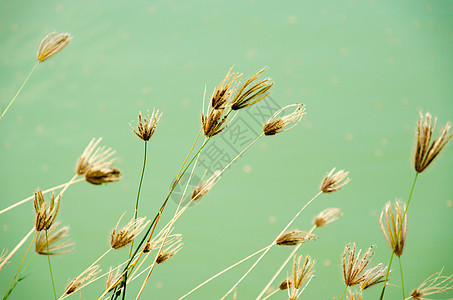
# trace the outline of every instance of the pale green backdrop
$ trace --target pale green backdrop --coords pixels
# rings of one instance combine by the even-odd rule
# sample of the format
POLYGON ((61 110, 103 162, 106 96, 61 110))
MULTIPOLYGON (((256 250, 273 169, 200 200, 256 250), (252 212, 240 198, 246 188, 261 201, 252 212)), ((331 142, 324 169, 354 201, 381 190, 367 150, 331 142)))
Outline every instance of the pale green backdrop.
MULTIPOLYGON (((321 179, 333 167, 349 170, 352 182, 339 192, 321 197, 307 209, 291 228, 309 230, 313 215, 328 207, 340 207, 345 211, 342 219, 317 231, 318 239, 301 248, 300 254, 310 254, 316 261, 316 276, 303 294, 303 299, 331 299, 342 294, 341 257, 345 243, 355 241, 360 249, 376 244, 373 264, 388 262, 390 252, 378 225, 380 211, 386 202, 397 198, 407 200, 414 174, 412 160, 418 111, 425 110, 438 117, 440 126, 453 119, 453 1, 152 1, 2 1, 0 5, 0 106, 5 108, 35 63, 35 53, 42 38, 51 31, 72 33, 73 39, 63 51, 39 66, 17 100, 0 123, 0 209, 32 194, 38 186, 44 189, 70 180, 79 155, 92 137, 104 137, 103 143, 115 149, 123 176, 120 182, 98 187, 83 183, 70 187, 64 196, 58 219, 70 228, 70 235, 76 246, 72 254, 51 258, 58 295, 68 283, 109 247, 109 234, 124 211, 132 215, 143 152, 142 142, 132 133, 128 123, 136 119, 139 110, 159 108, 164 114, 150 145, 140 209, 140 215, 154 216, 199 129, 203 91, 206 84, 208 95, 232 65, 247 77, 267 65, 266 73, 275 83, 271 97, 281 106, 297 102, 306 104, 307 115, 299 126, 278 136, 262 139, 235 164, 199 205, 192 207, 178 222, 174 232, 183 233, 184 249, 174 257, 155 269, 142 299, 176 299, 215 273, 270 243, 301 206, 317 192, 321 179)), ((419 177, 409 213, 409 231, 403 260, 407 293, 444 266, 445 275, 453 272, 451 229, 453 225, 453 146, 449 144, 435 163, 419 177)), ((46 258, 33 255, 23 279, 9 299, 53 299, 46 258)), ((29 203, 0 216, 0 248, 10 251, 32 226, 34 213, 29 203)), ((274 249, 238 288, 238 299, 254 299, 291 249, 274 249)), ((251 261, 206 285, 189 299, 218 299, 243 275, 251 261)), ((0 294, 4 294, 25 251, 25 246, 0 273, 0 294)), ((96 299, 106 282, 102 279, 71 298, 96 299)), ((102 261, 103 271, 122 262, 128 254, 127 250, 120 250, 102 261)), ((388 299, 401 299, 398 267, 394 264, 392 277, 395 287, 388 288, 388 299)), ((381 289, 376 286, 365 293, 365 299, 376 299, 381 289)), ((129 287, 128 299, 134 299, 142 279, 129 287)), ((160 225, 164 223, 177 206, 171 201, 160 225)), ((281 292, 274 299, 287 299, 286 292, 281 292)))

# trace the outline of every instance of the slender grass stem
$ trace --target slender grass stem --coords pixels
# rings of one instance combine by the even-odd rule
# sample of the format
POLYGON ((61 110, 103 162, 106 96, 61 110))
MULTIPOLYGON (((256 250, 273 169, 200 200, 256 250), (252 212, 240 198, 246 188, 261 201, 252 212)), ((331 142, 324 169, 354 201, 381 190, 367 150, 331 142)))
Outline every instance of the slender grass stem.
MULTIPOLYGON (((281 272, 287 264, 294 256, 295 254, 302 245, 303 244, 298 244, 298 245, 294 247, 293 251, 291 253, 277 271, 268 283, 257 297, 256 299, 259 300, 269 288, 270 286, 281 272)), ((315 224, 310 230, 308 233, 311 234, 316 228, 315 224)), ((265 298, 265 299, 269 297, 270 295, 265 298)))
MULTIPOLYGON (((134 219, 135 221, 137 218, 138 212, 139 200, 141 189, 143 179, 145 170, 147 154, 147 146, 148 142, 146 141, 144 141, 144 153, 143 164, 140 178, 137 195, 135 206, 134 219)), ((129 258, 131 257, 133 249, 134 241, 132 239, 130 252, 129 254, 129 258)))
POLYGON ((405 295, 404 281, 403 276, 403 270, 402 266, 401 257, 398 257, 399 261, 400 273, 401 275, 402 289, 403 300, 406 298, 405 295))
POLYGON ((319 191, 316 195, 303 206, 293 218, 277 236, 271 244, 269 245, 270 247, 263 252, 263 253, 257 260, 249 269, 229 291, 221 298, 222 300, 226 298, 242 281, 247 276, 268 252, 276 243, 277 240, 289 227, 308 205, 316 199, 322 192, 323 191, 319 191))
MULTIPOLYGON (((20 201, 19 201, 0 211, 0 215, 14 208, 31 200, 34 199, 34 195, 32 195, 20 201)), ((43 195, 50 192, 54 191, 58 189, 66 186, 69 182, 65 182, 67 183, 64 183, 48 189, 42 192, 43 195)), ((81 178, 79 179, 70 181, 70 185, 83 181, 85 181, 85 178, 81 178)))
MULTIPOLYGON (((405 218, 408 209, 413 193, 417 180, 419 172, 416 172, 412 186, 408 200, 405 211, 404 211, 400 226, 396 237, 396 241, 400 240, 399 239, 399 236, 401 233, 405 218)), ((382 300, 384 297, 385 291, 387 284, 390 271, 394 255, 394 251, 392 251, 390 258, 386 275, 381 293, 380 298, 378 299, 382 300)))
MULTIPOLYGON (((4 299, 6 299, 7 295, 13 284, 14 283, 17 276, 26 257, 37 234, 37 232, 35 232, 35 234, 29 245, 29 246, 14 276, 5 294, 4 299)), ((33 229, 24 237, 3 262, 1 266, 0 264, 0 269, 9 259, 23 244, 34 231, 35 229, 33 226, 33 229)))
POLYGON ((0 121, 2 119, 8 110, 15 100, 22 90, 32 74, 35 70, 39 63, 40 62, 36 62, 36 63, 24 81, 18 91, 9 104, 3 112, 0 117, 0 121))
MULTIPOLYGON (((49 267, 50 275, 53 289, 54 297, 55 300, 57 299, 55 288, 55 286, 53 276, 50 260, 50 256, 51 255, 47 254, 47 258, 49 267)), ((45 232, 46 236, 47 251, 47 253, 49 248, 48 241, 48 236, 47 229, 45 232)))
POLYGON ((342 295, 340 298, 340 300, 343 298, 348 288, 347 284, 342 295))

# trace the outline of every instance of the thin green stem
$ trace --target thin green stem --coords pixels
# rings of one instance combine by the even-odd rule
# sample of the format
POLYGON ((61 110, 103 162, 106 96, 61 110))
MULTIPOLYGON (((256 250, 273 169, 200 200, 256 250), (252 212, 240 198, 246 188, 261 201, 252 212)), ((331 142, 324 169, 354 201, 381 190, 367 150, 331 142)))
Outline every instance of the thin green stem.
MULTIPOLYGON (((407 211, 412 197, 415 186, 418 176, 419 173, 417 172, 414 179, 410 193, 406 207, 401 222, 396 238, 396 242, 397 241, 399 240, 399 236, 401 233, 407 211)), ((389 261, 389 262, 385 280, 383 286, 380 297, 379 299, 382 300, 384 297, 385 290, 387 283, 393 259, 394 254, 393 250, 389 261)))
POLYGON ((28 75, 18 91, 14 97, 6 108, 3 112, 1 116, 0 115, 0 120, 2 119, 8 110, 9 108, 13 103, 22 90, 32 74, 35 70, 39 63, 40 62, 36 62, 36 63, 29 74, 28 75))
MULTIPOLYGON (((146 141, 144 141, 144 156, 142 170, 138 188, 137 196, 136 200, 134 216, 134 220, 136 220, 137 219, 138 211, 139 200, 141 189, 143 179, 145 170, 147 155, 147 146, 148 142, 146 141)), ((134 241, 132 239, 130 252, 129 254, 129 258, 131 257, 133 249, 134 241)))
POLYGON ((403 276, 403 271, 402 266, 401 257, 398 257, 399 261, 400 270, 401 278, 402 286, 402 290, 403 300, 406 298, 405 295, 404 281, 403 276))
POLYGON ((48 265, 49 265, 50 275, 52 283, 53 291, 55 300, 57 299, 56 294, 54 282, 52 270, 50 260, 50 255, 48 253, 49 246, 48 243, 48 238, 47 229, 45 232, 46 236, 47 252, 48 265))
POLYGON ((348 288, 347 284, 342 295, 340 298, 340 300, 343 298, 348 288))

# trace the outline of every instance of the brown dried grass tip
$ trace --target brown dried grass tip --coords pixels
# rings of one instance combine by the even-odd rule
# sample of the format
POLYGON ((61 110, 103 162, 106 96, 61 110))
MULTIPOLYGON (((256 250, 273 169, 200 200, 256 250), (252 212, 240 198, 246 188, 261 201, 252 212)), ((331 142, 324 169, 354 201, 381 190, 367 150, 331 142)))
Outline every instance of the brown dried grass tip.
POLYGON ((256 103, 260 101, 270 94, 270 91, 268 91, 274 83, 268 78, 258 82, 253 85, 249 87, 249 85, 257 79, 260 74, 266 70, 266 68, 263 68, 245 82, 238 91, 232 101, 232 110, 238 110, 247 107, 256 103))
POLYGON ((42 62, 51 57, 63 49, 69 42, 73 38, 67 33, 62 33, 55 35, 55 31, 49 34, 42 40, 37 53, 37 58, 38 62, 42 62))
POLYGON ((157 257, 156 260, 156 264, 160 264, 164 262, 175 255, 176 254, 182 249, 183 244, 182 239, 182 235, 178 234, 180 235, 174 235, 176 236, 172 239, 171 243, 165 243, 164 247, 165 247, 157 257))
POLYGON ((45 203, 44 197, 40 189, 35 194, 34 203, 34 207, 36 215, 35 220, 35 228, 38 232, 44 230, 48 230, 52 225, 57 215, 59 208, 60 204, 61 196, 58 196, 57 202, 55 206, 55 197, 53 191, 51 197, 51 202, 48 210, 45 203))
POLYGON ((68 234, 69 228, 65 226, 59 229, 56 228, 61 224, 56 222, 50 229, 47 233, 39 232, 35 241, 35 250, 37 254, 44 255, 61 255, 66 254, 72 252, 74 244, 67 240, 62 242, 62 240, 67 238, 68 234))
POLYGON ((119 180, 121 178, 119 170, 114 168, 103 168, 99 169, 90 169, 86 172, 85 176, 85 180, 90 183, 95 185, 99 185, 104 183, 115 182, 119 180))
POLYGON ((423 297, 444 292, 453 289, 453 275, 447 276, 442 276, 441 274, 443 270, 433 274, 429 277, 416 289, 412 291, 410 299, 417 299, 415 300, 428 299, 423 297))
POLYGON ((263 131, 266 136, 276 135, 278 133, 286 131, 292 128, 298 124, 301 120, 305 112, 305 106, 302 104, 291 104, 280 109, 265 123, 263 127, 263 131), (292 107, 296 107, 295 108, 294 112, 284 116, 280 117, 279 115, 285 110, 292 107))
POLYGON ((282 246, 293 246, 307 242, 315 238, 315 235, 310 233, 299 230, 295 230, 288 232, 284 233, 276 240, 276 244, 282 246))
POLYGON ((316 227, 321 227, 333 222, 337 220, 343 216, 343 212, 338 208, 327 208, 321 212, 314 218, 313 223, 316 227))
POLYGON ((293 282, 291 278, 287 278, 285 279, 280 283, 279 288, 281 290, 286 290, 290 288, 293 284, 293 282))
POLYGON ((76 278, 70 282, 65 291, 65 295, 66 293, 68 295, 73 293, 82 287, 83 287, 84 283, 86 282, 90 283, 90 279, 98 274, 101 270, 98 264, 90 267, 81 274, 76 278))
POLYGON ((365 272, 363 276, 363 280, 360 283, 360 289, 363 290, 378 284, 382 282, 384 282, 384 277, 386 276, 387 268, 388 267, 382 268, 382 264, 379 264, 374 267, 367 270, 365 272))
POLYGON ((201 118, 202 122, 202 126, 205 136, 210 137, 212 137, 218 134, 223 131, 226 127, 225 123, 228 115, 224 115, 225 109, 226 108, 222 108, 218 109, 213 109, 205 116, 202 112, 201 118))
POLYGON ((382 231, 396 256, 400 257, 402 255, 405 242, 406 238, 407 226, 407 220, 408 218, 406 213, 403 223, 403 217, 406 206, 400 201, 396 201, 395 206, 395 214, 389 201, 381 212, 380 219, 380 223, 382 231))
POLYGON ((225 77, 214 90, 211 97, 211 107, 214 109, 221 109, 225 108, 230 97, 234 91, 237 85, 238 81, 242 74, 236 73, 231 73, 232 66, 225 77))
POLYGON ((154 108, 150 118, 149 113, 149 109, 146 117, 142 117, 142 114, 143 113, 139 112, 137 130, 129 123, 129 124, 137 136, 145 142, 150 140, 154 133, 158 123, 162 115, 162 113, 159 114, 159 110, 157 110, 157 112, 154 108))
POLYGON ((210 191, 220 178, 220 171, 216 170, 212 176, 208 179, 198 184, 193 191, 191 197, 192 201, 196 201, 200 199, 209 191, 210 191))
POLYGON ((313 276, 312 271, 315 261, 311 259, 311 257, 307 255, 304 260, 303 264, 301 265, 302 255, 297 260, 297 254, 294 256, 293 275, 292 281, 295 283, 289 287, 291 291, 288 290, 288 295, 290 300, 296 300, 303 292, 313 276))
POLYGON ((451 125, 448 121, 444 128, 441 129, 437 136, 431 144, 431 140, 435 126, 437 122, 437 117, 432 124, 432 116, 427 112, 424 119, 421 111, 419 112, 420 118, 417 124, 417 144, 415 154, 414 165, 416 172, 420 173, 424 171, 431 163, 437 156, 448 142, 453 135, 453 133, 449 133, 451 125))
POLYGON ((350 179, 348 178, 347 177, 349 173, 342 170, 339 171, 334 174, 336 168, 333 168, 329 173, 323 180, 320 188, 323 193, 329 193, 334 192, 338 190, 345 185, 350 182, 350 179))
POLYGON ((101 142, 102 138, 98 138, 96 141, 94 137, 85 149, 78 161, 76 167, 76 171, 78 175, 84 175, 90 169, 100 169, 112 165, 115 159, 109 159, 116 153, 110 148, 105 149, 105 146, 97 147, 100 142, 101 142))
POLYGON ((120 276, 120 272, 119 267, 115 268, 116 270, 114 273, 114 269, 111 267, 110 266, 106 283, 106 289, 108 292, 112 291, 115 287, 119 285, 120 281, 121 281, 119 277, 120 276))
POLYGON ((145 217, 139 218, 135 220, 133 219, 118 232, 117 230, 119 223, 124 215, 124 213, 120 218, 115 228, 111 234, 110 246, 114 249, 118 249, 123 247, 127 245, 134 240, 135 237, 145 228, 149 221, 145 223, 145 217))
POLYGON ((347 244, 344 250, 343 259, 343 273, 344 281, 347 286, 353 286, 361 283, 364 279, 366 275, 361 275, 365 268, 369 264, 371 257, 375 253, 371 251, 373 247, 369 247, 361 259, 360 256, 362 249, 360 249, 356 256, 355 249, 355 243, 353 243, 351 248, 351 244, 347 244))

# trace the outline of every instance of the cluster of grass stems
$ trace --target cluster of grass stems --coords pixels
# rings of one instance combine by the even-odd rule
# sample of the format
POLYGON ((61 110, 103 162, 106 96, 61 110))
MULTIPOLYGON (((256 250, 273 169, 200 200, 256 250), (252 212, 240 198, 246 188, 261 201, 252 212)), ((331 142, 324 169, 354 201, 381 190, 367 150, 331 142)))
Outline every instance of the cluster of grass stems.
MULTIPOLYGON (((0 211, 1 215, 33 200, 35 215, 34 225, 12 250, 2 250, 0 257, 0 272, 10 261, 18 265, 8 284, 2 283, 3 299, 7 299, 24 278, 24 265, 33 243, 35 252, 47 258, 54 299, 64 299, 79 292, 93 282, 106 278, 105 288, 99 292, 98 299, 126 299, 127 288, 133 282, 141 279, 139 293, 127 297, 140 298, 156 266, 170 259, 182 249, 182 236, 173 232, 177 221, 190 205, 197 202, 220 181, 222 174, 240 157, 261 138, 274 136, 292 128, 301 121, 305 113, 305 106, 301 104, 288 105, 275 112, 263 126, 260 134, 233 159, 220 170, 205 170, 211 174, 193 190, 189 190, 189 183, 197 167, 198 160, 207 144, 228 129, 228 126, 238 113, 261 101, 265 101, 273 85, 270 79, 259 79, 265 68, 241 83, 242 75, 230 69, 203 105, 200 130, 176 174, 176 178, 167 196, 163 200, 160 208, 150 219, 140 215, 139 207, 141 190, 144 182, 147 161, 148 143, 154 134, 162 114, 155 110, 145 116, 139 113, 136 127, 131 126, 134 132, 143 143, 143 161, 133 208, 133 215, 127 224, 119 229, 123 214, 110 235, 110 247, 67 285, 59 297, 53 278, 51 256, 69 253, 74 246, 68 239, 68 227, 59 227, 60 223, 55 221, 65 192, 72 185, 83 181, 96 185, 106 184, 120 180, 121 172, 113 166, 115 152, 110 148, 100 147, 101 138, 91 140, 77 161, 74 175, 67 182, 42 191, 38 189, 34 194, 0 211), (184 191, 170 220, 157 232, 159 222, 178 183, 184 186, 184 191), (127 254, 118 266, 110 268, 108 272, 101 273, 101 260, 111 252, 123 248, 128 248, 127 254), (13 257, 19 249, 26 246, 31 236, 25 255, 21 258, 13 257), (189 179, 185 185, 180 178, 189 173, 189 179), (183 203, 186 196, 190 197, 188 203, 183 203), (46 198, 50 193, 50 205, 46 198)), ((452 289, 453 275, 448 276, 442 275, 442 270, 430 276, 408 295, 405 291, 401 258, 406 238, 408 210, 419 175, 433 162, 452 136, 448 122, 434 139, 433 134, 437 119, 432 120, 430 113, 421 113, 417 128, 417 140, 414 161, 414 180, 406 203, 399 201, 386 204, 380 216, 381 229, 391 248, 388 264, 384 267, 382 263, 369 267, 373 251, 371 246, 362 255, 362 250, 357 250, 355 243, 348 243, 344 249, 342 265, 345 286, 344 291, 338 291, 339 299, 361 299, 368 288, 381 286, 380 299, 384 299, 386 288, 390 285, 389 276, 395 255, 398 259, 401 282, 401 299, 423 299, 427 296, 452 289)), ((178 298, 183 299, 193 294, 205 285, 243 262, 256 258, 251 266, 225 294, 212 297, 224 299, 231 295, 235 299, 240 285, 273 247, 293 247, 291 252, 257 295, 256 299, 267 299, 278 293, 286 290, 288 298, 294 300, 300 298, 312 279, 316 263, 314 258, 298 254, 299 249, 315 237, 314 231, 339 219, 344 215, 340 208, 327 208, 314 217, 312 227, 307 231, 289 229, 310 204, 322 195, 337 192, 350 182, 349 172, 333 168, 321 181, 320 189, 298 211, 282 230, 268 245, 214 275, 178 298), (291 260, 293 262, 288 271, 289 276, 282 281, 276 289, 270 287, 291 260)), ((51 33, 44 38, 39 46, 36 63, 18 91, 1 115, 2 120, 38 65, 62 50, 71 40, 71 35, 51 33)))

